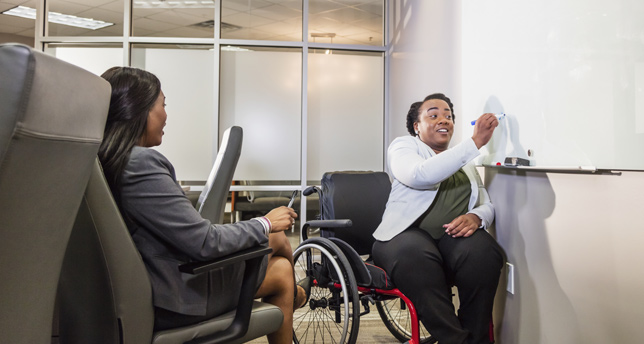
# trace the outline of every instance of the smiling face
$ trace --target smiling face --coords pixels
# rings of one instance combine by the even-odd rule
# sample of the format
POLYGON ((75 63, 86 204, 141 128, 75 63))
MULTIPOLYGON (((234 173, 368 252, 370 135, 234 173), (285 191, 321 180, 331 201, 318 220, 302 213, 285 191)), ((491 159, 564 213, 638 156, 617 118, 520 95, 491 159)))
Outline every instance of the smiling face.
POLYGON ((431 99, 424 102, 421 106, 419 110, 418 120, 414 124, 414 130, 418 133, 419 139, 425 143, 437 153, 444 151, 448 148, 454 129, 454 124, 451 110, 448 104, 444 100, 438 99, 431 99))
POLYGON ((162 137, 164 133, 163 129, 166 123, 167 115, 165 109, 165 97, 163 92, 161 91, 157 99, 149 112, 147 120, 146 128, 140 139, 140 146, 147 147, 151 147, 160 145, 162 141, 162 137))

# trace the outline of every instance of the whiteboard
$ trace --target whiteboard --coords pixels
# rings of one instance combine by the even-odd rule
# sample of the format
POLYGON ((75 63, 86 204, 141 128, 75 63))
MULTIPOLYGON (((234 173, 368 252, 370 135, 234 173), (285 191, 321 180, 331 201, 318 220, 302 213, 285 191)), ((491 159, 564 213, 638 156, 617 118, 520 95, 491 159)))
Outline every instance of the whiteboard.
POLYGON ((591 166, 610 169, 644 169, 644 0, 545 0, 535 1, 513 0, 463 0, 461 28, 462 99, 461 124, 465 136, 473 130, 469 122, 485 112, 506 113, 487 148, 483 149, 479 163, 494 165, 506 156, 529 158, 534 166, 591 166))

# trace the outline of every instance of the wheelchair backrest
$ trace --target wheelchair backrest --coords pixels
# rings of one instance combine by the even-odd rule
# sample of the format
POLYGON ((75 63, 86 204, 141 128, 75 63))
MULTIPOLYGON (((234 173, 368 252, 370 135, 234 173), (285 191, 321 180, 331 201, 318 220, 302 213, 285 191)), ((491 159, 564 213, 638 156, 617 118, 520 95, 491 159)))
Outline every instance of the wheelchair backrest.
POLYGON ((361 255, 371 254, 371 248, 375 240, 372 235, 375 230, 380 223, 384 212, 391 188, 391 184, 388 174, 384 172, 360 171, 342 171, 340 172, 328 172, 324 174, 321 182, 322 190, 320 205, 323 220, 332 219, 351 219, 353 224, 351 227, 334 229, 335 235, 321 228, 322 237, 334 236, 346 242, 361 255))

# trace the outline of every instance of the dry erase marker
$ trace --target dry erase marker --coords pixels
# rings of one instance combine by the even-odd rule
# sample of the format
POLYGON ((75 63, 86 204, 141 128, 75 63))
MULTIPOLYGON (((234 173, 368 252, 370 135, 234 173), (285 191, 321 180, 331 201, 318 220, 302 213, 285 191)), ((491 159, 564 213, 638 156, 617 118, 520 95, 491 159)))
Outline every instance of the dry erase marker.
MULTIPOLYGON (((499 120, 506 116, 506 114, 504 113, 496 113, 495 115, 499 120)), ((471 120, 471 125, 475 125, 476 121, 477 120, 473 120, 472 122, 471 120)))
POLYGON ((293 204, 295 199, 298 192, 296 189, 295 191, 293 191, 292 195, 289 202, 287 206, 289 208, 291 208, 293 204))

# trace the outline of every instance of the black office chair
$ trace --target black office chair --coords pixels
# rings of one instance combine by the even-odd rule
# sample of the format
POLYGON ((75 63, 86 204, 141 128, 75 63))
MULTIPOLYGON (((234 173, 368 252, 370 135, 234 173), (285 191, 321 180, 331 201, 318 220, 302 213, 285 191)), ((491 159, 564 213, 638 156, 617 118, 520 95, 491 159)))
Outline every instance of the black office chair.
POLYGON ((0 343, 50 343, 56 291, 64 255, 74 220, 102 137, 110 99, 110 86, 106 81, 82 69, 22 45, 6 44, 0 46, 0 291, 0 343))
POLYGON ((229 192, 233 177, 241 152, 243 137, 243 131, 241 127, 235 126, 229 128, 224 132, 219 150, 205 186, 198 199, 196 208, 203 218, 210 220, 212 223, 219 224, 223 223, 224 214, 229 192))
POLYGON ((154 313, 151 286, 146 269, 111 194, 97 159, 72 233, 64 263, 59 288, 60 324, 59 343, 117 343, 121 344, 164 343, 241 343, 278 330, 283 320, 283 315, 278 307, 253 300, 261 259, 272 250, 265 247, 257 247, 206 263, 189 263, 176 267, 183 272, 192 274, 201 273, 230 264, 246 261, 246 267, 237 310, 197 324, 153 333, 154 313))

